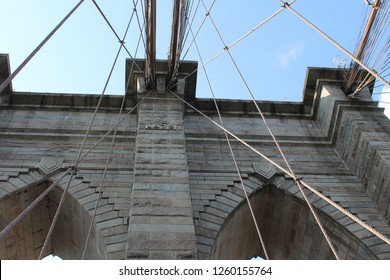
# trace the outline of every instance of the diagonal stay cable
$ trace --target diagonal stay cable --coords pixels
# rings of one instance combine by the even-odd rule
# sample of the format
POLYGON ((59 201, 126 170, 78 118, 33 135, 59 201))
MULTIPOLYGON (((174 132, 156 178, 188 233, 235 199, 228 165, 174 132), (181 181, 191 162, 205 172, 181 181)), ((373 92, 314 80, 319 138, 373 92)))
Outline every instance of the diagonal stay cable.
POLYGON ((28 206, 10 223, 0 232, 0 240, 6 236, 26 215, 30 213, 30 211, 34 209, 58 184, 61 180, 65 178, 65 176, 72 172, 72 168, 69 168, 61 175, 44 191, 28 206))
POLYGON ((81 0, 63 19, 44 39, 31 53, 19 66, 10 76, 9 75, 0 86, 0 92, 1 94, 4 90, 19 73, 29 62, 40 50, 51 38, 62 26, 70 17, 81 5, 84 1, 85 0, 81 0))
MULTIPOLYGON (((197 4, 194 12, 192 15, 192 11, 194 7, 194 0, 192 0, 190 6, 188 14, 188 24, 191 25, 192 25, 196 17, 198 9, 200 2, 199 0, 198 0, 198 4, 197 4), (193 18, 191 19, 190 20, 190 15, 193 18)), ((183 47, 186 43, 188 38, 188 36, 190 32, 186 32, 183 42, 183 47)))
POLYGON ((115 126, 114 126, 109 130, 89 149, 80 157, 80 161, 81 161, 87 157, 98 145, 120 125, 121 125, 123 121, 135 111, 138 107, 138 106, 142 104, 144 100, 148 98, 148 96, 152 93, 153 89, 152 89, 130 110, 117 122, 115 126))
MULTIPOLYGON (((228 135, 224 130, 225 138, 226 138, 230 153, 231 154, 236 171, 239 177, 240 183, 251 214, 261 245, 266 259, 268 260, 269 258, 267 250, 258 224, 254 213, 253 208, 251 203, 246 189, 243 180, 237 161, 228 135)), ((208 84, 213 97, 213 101, 221 124, 224 128, 224 123, 217 103, 213 88, 207 72, 205 67, 203 68, 206 78, 208 84)), ((194 38, 194 43, 200 60, 203 65, 203 60, 198 46, 196 41, 194 38)), ((193 37, 195 36, 192 31, 191 26, 189 26, 190 31, 193 37)))
MULTIPOLYGON (((188 74, 182 79, 186 79, 192 75, 200 70, 223 54, 229 49, 230 49, 239 43, 257 30, 279 14, 285 9, 285 7, 281 7, 275 12, 270 16, 265 19, 253 28, 248 32, 243 35, 231 44, 212 57, 196 69, 188 74)), ((297 0, 293 0, 288 3, 293 4, 297 0)), ((171 86, 174 88, 175 84, 171 86)))
POLYGON ((316 26, 299 13, 294 9, 293 9, 289 3, 283 3, 284 5, 283 6, 288 9, 299 18, 306 23, 330 42, 342 51, 363 68, 372 75, 384 84, 389 87, 390 87, 390 82, 385 80, 382 76, 372 69, 359 59, 355 57, 355 56, 342 46, 329 36, 316 26))
MULTIPOLYGON (((39 197, 35 200, 24 210, 6 227, 0 232, 0 240, 14 228, 16 224, 17 224, 34 208, 50 193, 67 174, 69 174, 74 167, 70 167, 42 193, 39 197)), ((123 121, 135 111, 138 107, 151 94, 153 90, 149 91, 140 101, 119 120, 116 125, 109 130, 87 151, 81 156, 78 162, 80 162, 86 158, 98 145, 120 125, 121 125, 123 121)))
POLYGON ((54 216, 48 232, 43 245, 40 252, 38 259, 39 261, 43 258, 47 248, 49 241, 54 230, 54 228, 56 224, 60 213, 64 203, 68 190, 74 175, 75 171, 75 169, 73 168, 70 175, 69 176, 67 184, 65 188, 61 197, 60 202, 57 208, 57 210, 54 216))
MULTIPOLYGON (((75 170, 80 162, 81 155, 87 140, 93 124, 96 117, 102 101, 106 90, 111 79, 114 70, 118 60, 122 48, 125 48, 123 41, 124 40, 120 40, 121 43, 108 76, 105 84, 94 112, 86 132, 82 143, 77 156, 74 163, 73 168, 75 170)), ((41 251, 40 258, 41 258, 46 249, 47 244, 51 237, 52 232, 56 223, 57 219, 53 219, 50 229, 46 237, 44 244, 41 251)), ((63 196, 61 202, 56 211, 55 217, 57 217, 62 209, 63 204, 63 200, 64 200, 73 175, 72 177, 71 175, 67 186, 64 190, 63 196)), ((101 12, 104 17, 104 15, 98 6, 97 6, 101 12)), ((127 34, 128 27, 125 34, 127 34)), ((72 171, 72 175, 75 173, 72 171)), ((92 2, 96 3, 95 1, 92 2)))
MULTIPOLYGON (((74 162, 73 170, 77 169, 77 167, 80 162, 80 158, 85 145, 88 138, 99 109, 110 80, 120 54, 122 47, 120 47, 117 53, 112 66, 111 67, 110 71, 103 89, 88 127, 86 132, 82 143, 77 156, 74 162)), ((51 225, 40 254, 39 259, 42 259, 42 254, 46 251, 46 247, 48 244, 48 240, 50 240, 52 232, 57 221, 57 218, 62 209, 63 203, 69 187, 71 180, 73 179, 74 171, 72 172, 67 185, 64 190, 59 206, 57 208, 55 215, 55 219, 53 219, 51 225)))
MULTIPOLYGON (((242 144, 250 150, 268 162, 287 175, 292 178, 294 178, 290 171, 280 165, 256 149, 248 143, 233 133, 222 126, 202 112, 191 104, 178 95, 173 92, 170 93, 180 100, 193 110, 205 118, 213 124, 222 130, 242 144)), ((299 178, 300 183, 306 188, 331 205, 348 217, 376 236, 386 243, 390 245, 390 239, 359 218, 348 211, 313 187, 309 184, 300 179, 299 178)))
MULTIPOLYGON (((134 10, 135 8, 136 13, 135 13, 136 15, 138 26, 141 33, 142 42, 144 47, 145 51, 147 51, 145 40, 143 32, 143 29, 145 25, 145 21, 142 25, 140 19, 138 12, 137 6, 138 4, 138 0, 137 1, 137 3, 133 0, 134 10)), ((141 7, 142 5, 142 0, 141 2, 141 7)), ((141 9, 142 11, 143 13, 143 9, 141 9)))
POLYGON ((115 36, 120 44, 121 44, 127 53, 133 61, 139 71, 142 71, 141 67, 135 62, 135 59, 131 53, 126 46, 124 41, 120 38, 118 34, 115 30, 106 16, 100 7, 95 0, 92 0, 95 6, 98 10, 101 15, 104 19, 107 24, 112 31, 115 36))
MULTIPOLYGON (((0 86, 0 94, 17 75, 28 63, 39 51, 50 39, 63 25, 71 16, 81 5, 85 0, 80 0, 76 5, 63 19, 45 38, 34 50, 22 63, 0 86)), ((13 229, 16 224, 17 224, 33 209, 50 193, 64 177, 72 171, 72 168, 70 168, 65 172, 42 193, 13 220, 10 224, 1 231, 0 235, 0 239, 2 238, 13 229)))
MULTIPOLYGON (((113 147, 116 139, 117 129, 117 127, 115 127, 114 132, 106 160, 105 166, 102 177, 100 182, 100 186, 95 205, 93 214, 91 220, 86 240, 84 244, 84 247, 81 259, 83 260, 85 257, 86 252, 90 236, 92 231, 92 227, 94 223, 97 212, 98 206, 100 199, 101 195, 103 192, 104 184, 109 164, 110 159, 112 154, 113 147)), ((122 99, 121 106, 118 114, 117 123, 119 122, 125 105, 126 98, 126 94, 125 93, 122 99)), ((131 69, 128 76, 129 76, 127 80, 126 89, 127 89, 130 81, 130 77, 132 74, 134 67, 134 63, 132 63, 131 69)), ((138 50, 141 40, 142 34, 142 30, 137 44, 135 55, 137 54, 138 50)), ((130 26, 131 20, 132 19, 130 19, 128 27, 130 26)), ((127 31, 126 30, 124 37, 125 39, 127 32, 127 31)), ((120 46, 119 51, 123 48, 120 46)))
MULTIPOLYGON (((182 60, 184 60, 192 46, 200 31, 203 27, 203 26, 206 21, 208 14, 206 13, 203 19, 196 32, 195 31, 195 36, 193 36, 193 38, 182 58, 182 60)), ((200 4, 200 0, 198 0, 198 3, 196 7, 195 14, 190 24, 192 27, 193 22, 195 18, 196 13, 198 10, 200 4)), ((213 6, 213 3, 217 0, 214 0, 214 1, 209 9, 210 11, 213 6)), ((188 37, 187 35, 186 39, 188 37)))
MULTIPOLYGON (((331 249, 336 259, 339 259, 336 248, 334 246, 330 238, 322 224, 315 210, 308 199, 301 185, 300 181, 291 167, 275 136, 256 101, 256 100, 252 92, 241 71, 231 53, 228 47, 227 47, 227 53, 233 65, 251 97, 254 104, 260 116, 264 123, 269 134, 272 138, 279 152, 287 166, 290 173, 291 173, 294 180, 304 198, 304 199, 308 206, 319 227, 331 249)), ((226 45, 224 40, 211 15, 210 14, 209 18, 223 45, 226 45)), ((207 7, 204 4, 203 0, 201 0, 205 8, 207 7)))

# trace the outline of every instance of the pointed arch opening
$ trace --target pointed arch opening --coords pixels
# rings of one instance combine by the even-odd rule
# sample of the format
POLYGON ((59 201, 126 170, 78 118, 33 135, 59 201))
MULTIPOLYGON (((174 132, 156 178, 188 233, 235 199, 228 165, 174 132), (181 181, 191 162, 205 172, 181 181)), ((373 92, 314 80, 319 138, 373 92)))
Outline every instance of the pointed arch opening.
MULTIPOLYGON (((299 199, 288 194, 271 185, 267 185, 253 193, 250 198, 270 259, 334 259, 333 254, 309 210, 308 206, 299 199)), ((258 236, 252 221, 247 203, 244 201, 232 211, 218 232, 211 250, 210 259, 248 259, 257 255, 265 255, 261 247, 258 236)), ((344 227, 331 218, 318 210, 321 221, 343 259, 376 259, 375 255, 359 240, 344 227)))

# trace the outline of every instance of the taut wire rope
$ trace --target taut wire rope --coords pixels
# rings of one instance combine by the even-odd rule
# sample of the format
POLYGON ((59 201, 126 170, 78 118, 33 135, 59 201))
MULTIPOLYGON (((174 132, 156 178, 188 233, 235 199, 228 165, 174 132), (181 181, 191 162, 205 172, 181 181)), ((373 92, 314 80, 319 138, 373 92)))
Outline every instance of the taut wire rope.
POLYGON ((117 62, 120 53, 120 49, 116 56, 103 89, 93 115, 91 119, 83 140, 77 156, 74 163, 72 172, 67 185, 64 190, 59 206, 57 207, 55 215, 53 219, 48 233, 45 239, 44 245, 42 248, 39 258, 40 260, 42 257, 42 255, 45 250, 49 240, 50 240, 52 232, 57 221, 58 216, 62 209, 64 199, 65 199, 69 186, 73 176, 74 172, 73 170, 77 169, 78 165, 80 162, 80 157, 90 133, 93 124, 98 112, 106 90, 117 62))
POLYGON ((384 84, 389 87, 390 87, 390 83, 387 81, 380 75, 375 71, 372 69, 359 59, 355 57, 355 56, 342 46, 333 39, 320 29, 299 13, 295 10, 293 8, 292 9, 290 4, 286 2, 284 3, 280 0, 278 0, 284 4, 282 5, 288 9, 299 18, 306 23, 324 37, 330 42, 342 51, 363 68, 372 75, 384 84))
MULTIPOLYGON (((145 25, 145 21, 143 24, 141 24, 140 19, 138 13, 138 9, 136 8, 138 4, 138 0, 137 1, 137 3, 133 0, 134 10, 135 8, 136 14, 135 12, 136 16, 138 25, 140 31, 143 44, 145 50, 147 51, 144 35, 143 37, 143 26, 145 25)), ((141 2, 141 7, 142 5, 142 0, 141 2)), ((144 10, 142 9, 141 9, 142 11, 144 10)))
MULTIPOLYGON (((265 19, 253 28, 248 32, 243 35, 231 44, 219 52, 209 59, 195 70, 187 74, 183 79, 186 79, 192 75, 200 70, 223 54, 246 38, 257 30, 262 26, 267 23, 272 19, 282 12, 282 11, 286 8, 282 7, 279 9, 274 13, 270 16, 265 19)), ((293 0, 288 3, 293 4, 297 0, 293 0)), ((174 84, 171 86, 173 87, 176 85, 174 84)), ((205 15, 208 16, 208 14, 205 15)))
MULTIPOLYGON (((314 193, 319 197, 334 207, 342 213, 347 216, 367 230, 385 242, 390 245, 390 239, 351 213, 347 210, 342 207, 302 180, 299 182, 305 187, 314 193)), ((287 170, 260 152, 231 132, 227 130, 222 127, 217 123, 199 110, 191 104, 186 101, 176 94, 172 93, 186 104, 195 111, 207 119, 212 123, 221 129, 225 131, 231 136, 255 153, 283 172, 293 178, 292 174, 287 170)), ((183 78, 186 79, 213 61, 233 46, 235 45, 251 34, 261 26, 268 22, 278 14, 286 8, 282 6, 279 10, 259 24, 252 31, 248 32, 226 48, 225 48, 220 52, 215 55, 196 69, 183 78)), ((295 2, 294 0, 289 3, 295 2)))
POLYGON ((41 202, 57 185, 62 179, 72 171, 72 168, 69 168, 60 176, 44 191, 28 206, 10 223, 0 232, 0 240, 6 236, 23 218, 41 202))
POLYGON ((135 59, 131 53, 127 48, 124 41, 120 38, 118 34, 100 7, 96 2, 95 0, 92 0, 95 6, 98 10, 101 15, 111 30, 117 39, 120 44, 122 45, 126 52, 135 63, 136 66, 139 71, 142 71, 141 67, 135 62, 135 59))
MULTIPOLYGON (((268 260, 269 258, 267 250, 258 224, 254 213, 253 208, 246 190, 240 170, 230 141, 228 134, 224 131, 225 136, 234 165, 237 173, 239 177, 240 183, 246 200, 257 232, 263 251, 266 259, 268 260)), ((217 111, 218 116, 222 126, 224 127, 224 123, 216 99, 212 85, 205 67, 203 68, 206 78, 208 84, 212 95, 214 104, 217 111)), ((203 65, 203 60, 198 46, 196 41, 194 37, 194 43, 200 60, 203 65)), ((194 36, 190 24, 189 28, 192 36, 194 36)))
MULTIPOLYGON (((188 24, 192 26, 194 21, 197 14, 198 8, 199 8, 200 0, 198 0, 198 4, 196 6, 195 11, 192 16, 192 18, 190 21, 190 16, 188 16, 188 24)), ((193 8, 194 4, 194 0, 192 0, 190 6, 188 14, 191 15, 192 13, 193 8)), ((190 32, 186 32, 183 42, 183 46, 185 46, 190 32)), ((183 55, 182 60, 184 60, 184 56, 183 55)))
MULTIPOLYGON (((248 143, 227 129, 222 126, 202 112, 191 104, 178 95, 171 91, 170 93, 180 100, 193 110, 205 118, 210 122, 234 138, 250 150, 268 162, 287 175, 293 178, 293 174, 291 174, 288 170, 265 155, 253 147, 248 143)), ((348 211, 313 187, 307 183, 300 179, 299 178, 300 183, 306 188, 331 205, 348 217, 379 238, 386 243, 390 245, 390 239, 363 221, 359 218, 348 211)))
POLYGON ((82 161, 85 157, 89 155, 89 153, 93 150, 109 135, 131 114, 132 114, 137 107, 150 95, 152 91, 150 91, 130 110, 124 116, 110 129, 94 144, 80 157, 80 161, 82 161))
POLYGON ((62 26, 69 18, 81 5, 84 1, 85 0, 81 0, 64 18, 44 39, 31 53, 20 65, 10 76, 9 75, 0 86, 0 92, 1 94, 4 90, 19 73, 29 62, 39 51, 50 39, 62 26))
MULTIPOLYGON (((94 223, 101 195, 103 191, 105 179, 109 164, 110 159, 112 154, 112 150, 115 142, 117 131, 117 127, 115 127, 114 132, 106 160, 105 166, 102 177, 100 182, 100 186, 95 205, 94 210, 88 231, 86 240, 84 244, 84 247, 81 259, 84 260, 86 252, 90 236, 92 231, 92 227, 94 223)), ((117 123, 120 121, 121 114, 122 114, 125 104, 126 96, 126 92, 123 96, 120 109, 118 114, 117 123)), ((127 90, 130 82, 130 78, 132 74, 134 66, 134 62, 133 62, 127 79, 127 83, 125 89, 127 90)), ((123 40, 126 38, 127 32, 130 26, 133 15, 136 10, 134 8, 133 12, 134 11, 130 19, 124 37, 123 35, 123 40)), ((138 50, 142 37, 142 29, 140 35, 137 46, 135 52, 136 57, 138 50)), ((122 48, 121 44, 118 51, 118 56, 122 48)))
MULTIPOLYGON (((214 0, 212 4, 209 9, 208 13, 207 12, 203 18, 203 19, 196 32, 195 33, 195 37, 194 35, 192 36, 193 38, 191 42, 183 56, 181 60, 183 61, 187 55, 193 44, 204 24, 207 18, 209 12, 210 12, 216 0, 214 0)), ((193 22, 195 18, 196 13, 198 10, 200 4, 200 0, 198 0, 198 3, 195 12, 194 16, 190 25, 193 26, 193 22)), ((187 38, 189 33, 188 31, 186 39, 187 38)))
MULTIPOLYGON (((254 96, 240 69, 237 64, 230 51, 227 47, 227 53, 237 72, 245 87, 250 95, 255 106, 260 116, 264 123, 269 134, 272 138, 278 150, 289 170, 295 182, 304 198, 304 199, 308 206, 321 231, 330 247, 336 259, 340 259, 339 258, 337 251, 328 235, 319 218, 313 207, 307 197, 300 183, 300 181, 291 167, 273 132, 267 122, 259 106, 258 105, 254 96)), ((223 45, 226 46, 225 42, 211 15, 208 16, 210 20, 223 45)), ((205 9, 206 7, 204 4, 203 0, 201 0, 205 9)))
MULTIPOLYGON (((71 167, 53 183, 36 199, 13 220, 0 234, 0 239, 2 238, 33 209, 36 206, 50 193, 65 176, 71 172, 73 174, 72 170, 76 171, 77 166, 80 162, 83 159, 108 135, 112 132, 112 130, 119 126, 122 121, 136 108, 147 96, 147 95, 131 110, 118 122, 116 126, 107 133, 86 153, 81 157, 82 150, 84 149, 85 143, 88 136, 97 113, 102 100, 109 81, 116 63, 118 56, 117 56, 109 74, 108 78, 98 102, 95 109, 94 113, 87 130, 82 144, 73 166, 71 167)), ((50 33, 46 38, 43 43, 41 43, 39 48, 37 48, 34 54, 39 50, 62 25, 70 16, 82 3, 84 1, 80 1, 78 5, 68 14, 60 24, 56 26, 55 30, 50 33)), ((124 42, 120 40, 121 45, 129 54, 133 61, 133 65, 135 65, 139 68, 124 44, 124 42)), ((57 214, 61 209, 61 207, 58 207, 56 213, 57 214)), ((65 197, 67 187, 62 196, 65 197)), ((54 227, 55 223, 54 219, 51 227, 54 227)), ((48 236, 44 242, 47 243, 48 236)), ((29 59, 26 59, 26 65, 29 59)), ((100 9, 98 10, 104 15, 100 9)), ((40 252, 43 252, 45 248, 41 248, 44 249, 40 252)), ((61 202, 59 206, 62 206, 61 202)), ((108 21, 106 17, 104 18, 108 21)), ((107 23, 111 26, 109 22, 107 23)), ((34 55, 30 55, 31 57, 34 55)))
POLYGON ((76 169, 72 169, 70 174, 65 188, 61 197, 60 202, 57 208, 57 210, 54 216, 48 232, 38 258, 38 260, 40 260, 44 257, 44 253, 46 252, 47 247, 55 226, 64 203, 68 190, 74 175, 76 169))
MULTIPOLYGON (((95 119, 98 112, 106 90, 118 60, 120 52, 121 52, 122 48, 126 49, 124 44, 124 40, 119 40, 120 43, 120 47, 115 58, 112 66, 101 94, 93 115, 91 119, 87 130, 75 161, 74 164, 73 169, 76 169, 81 159, 81 155, 89 135, 91 129, 95 119)), ((115 31, 110 23, 106 17, 105 17, 103 12, 94 0, 93 1, 100 12, 117 37, 119 37, 115 31)), ((56 217, 58 216, 62 208, 63 203, 60 203, 56 211, 56 217)), ((61 201, 65 198, 66 193, 71 180, 70 178, 68 185, 65 189, 61 201)), ((51 233, 49 229, 49 233, 46 238, 45 245, 51 237, 51 233)), ((56 220, 53 219, 51 227, 55 228, 54 227, 56 220)), ((44 252, 45 247, 43 247, 41 253, 44 252)), ((135 64, 137 66, 133 59, 133 65, 135 64)), ((128 27, 125 34, 127 34, 128 27)))

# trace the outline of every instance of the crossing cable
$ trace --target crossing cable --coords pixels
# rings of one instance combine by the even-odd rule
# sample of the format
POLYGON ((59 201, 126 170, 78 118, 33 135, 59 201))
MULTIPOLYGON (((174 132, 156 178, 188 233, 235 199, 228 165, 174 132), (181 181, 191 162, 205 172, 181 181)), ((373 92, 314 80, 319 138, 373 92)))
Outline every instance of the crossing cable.
MULTIPOLYGON (((213 7, 216 0, 214 0, 211 5, 204 17, 193 38, 189 46, 184 54, 182 58, 182 60, 184 60, 195 41, 200 31, 203 27, 210 12, 213 7)), ((196 13, 198 10, 200 4, 200 0, 198 0, 198 2, 194 16, 191 23, 190 22, 191 27, 195 18, 196 13)), ((188 32, 187 35, 189 34, 188 32)))
MULTIPOLYGON (((117 131, 117 126, 114 130, 114 132, 110 146, 106 161, 105 166, 101 180, 100 186, 95 205, 89 228, 82 255, 81 259, 82 261, 85 257, 86 252, 90 236, 92 231, 92 227, 94 223, 97 212, 98 205, 103 191, 105 179, 108 168, 109 163, 112 153, 113 147, 115 142, 117 131)), ((125 105, 126 97, 125 93, 122 99, 120 110, 118 114, 117 123, 119 122, 125 105)), ((133 72, 134 66, 134 62, 133 62, 128 76, 127 83, 125 88, 128 88, 130 82, 130 78, 133 72)), ((142 29, 137 45, 135 52, 136 57, 138 50, 141 40, 142 36, 142 29)), ((130 25, 131 19, 130 20, 127 29, 125 33, 124 38, 126 37, 127 31, 130 25)), ((119 54, 122 48, 121 45, 117 53, 119 54)))
POLYGON ((136 63, 135 64, 138 70, 143 72, 139 65, 135 62, 135 59, 126 46, 124 41, 121 39, 116 31, 113 27, 108 19, 100 7, 96 2, 95 0, 92 0, 95 6, 98 10, 101 15, 109 27, 110 28, 120 44, 122 45, 126 52, 129 56, 132 61, 136 63))
MULTIPOLYGON (((87 130, 84 136, 84 138, 73 166, 73 170, 77 169, 78 165, 80 162, 80 157, 90 133, 93 124, 96 117, 105 93, 114 70, 120 53, 121 48, 120 48, 115 58, 109 74, 98 102, 95 109, 94 113, 91 119, 87 130)), ((60 203, 56 210, 55 217, 52 221, 50 229, 46 238, 40 254, 39 259, 41 259, 42 255, 45 251, 48 242, 51 238, 52 231, 57 221, 57 218, 62 209, 63 204, 63 200, 64 200, 68 190, 71 180, 73 177, 74 172, 72 172, 67 185, 64 190, 60 203)))
MULTIPOLYGON (((141 26, 141 22, 138 14, 138 9, 136 8, 138 4, 138 0, 137 1, 137 3, 135 3, 135 0, 133 0, 134 10, 136 11, 135 15, 136 14, 137 21, 141 36, 143 44, 145 50, 147 51, 144 35, 143 37, 143 29, 145 25, 145 21, 141 26)), ((141 8, 142 12, 142 14, 144 10, 142 9, 141 8)), ((141 5, 142 7, 142 2, 144 1, 141 1, 141 5)), ((145 19, 144 16, 143 18, 145 19)))
POLYGON ((320 29, 303 16, 295 10, 293 9, 289 3, 285 2, 283 3, 282 0, 278 0, 284 4, 283 5, 283 7, 288 9, 289 10, 299 18, 306 23, 330 42, 342 51, 363 68, 372 75, 384 84, 389 87, 390 87, 390 83, 387 81, 380 75, 374 70, 372 69, 359 59, 355 57, 355 56, 342 46, 325 33, 320 29))
MULTIPOLYGON (((243 181, 243 179, 231 144, 228 134, 224 131, 225 136, 234 164, 237 173, 239 177, 240 183, 246 200, 255 226, 266 260, 270 259, 269 258, 265 244, 254 213, 253 208, 243 181)), ((206 78, 208 84, 212 95, 214 104, 221 124, 225 128, 224 123, 217 103, 213 88, 207 72, 205 67, 203 68, 206 78)), ((195 47, 197 51, 200 60, 203 65, 203 60, 198 46, 196 40, 194 40, 195 47)), ((189 28, 192 35, 194 37, 190 24, 189 28)))
POLYGON ((48 232, 43 245, 40 252, 38 259, 39 261, 43 258, 47 248, 49 241, 54 230, 54 228, 56 224, 60 213, 64 203, 66 195, 67 195, 69 187, 75 173, 75 168, 72 168, 71 173, 69 176, 67 184, 62 194, 60 202, 57 208, 57 210, 54 216, 48 232))
MULTIPOLYGON (((81 146, 73 166, 75 170, 80 162, 81 155, 88 137, 94 121, 101 104, 104 95, 112 76, 114 70, 118 60, 122 48, 125 48, 124 43, 125 36, 123 40, 119 40, 120 46, 117 53, 103 89, 93 115, 90 121, 88 128, 86 132, 81 146)), ((45 250, 45 245, 51 237, 52 231, 56 223, 57 219, 53 219, 51 226, 51 229, 48 234, 45 240, 44 247, 42 248, 41 255, 45 250)), ((64 191, 61 201, 62 202, 67 192, 72 176, 71 176, 69 180, 68 184, 64 191)), ((55 217, 58 217, 63 205, 61 202, 56 211, 55 217)), ((97 6, 102 15, 106 19, 108 24, 112 27, 107 20, 99 6, 97 6)), ((125 34, 126 36, 131 20, 126 30, 125 34)), ((94 0, 92 1, 98 5, 94 0)), ((115 32, 115 30, 111 29, 115 32)))
MULTIPOLYGON (((271 15, 265 19, 249 31, 243 35, 231 44, 223 49, 223 50, 216 54, 196 69, 191 72, 182 79, 186 79, 205 67, 207 65, 213 61, 233 47, 239 43, 247 37, 256 31, 265 24, 282 12, 282 11, 286 8, 282 7, 275 12, 271 15)), ((288 3, 293 4, 297 0, 293 0, 288 3)), ((173 87, 177 84, 175 84, 171 86, 173 87)))
MULTIPOLYGON (((81 157, 81 154, 95 118, 102 100, 109 81, 116 63, 115 61, 111 69, 110 73, 103 90, 88 128, 76 159, 73 166, 71 167, 63 174, 53 183, 37 198, 25 209, 5 228, 0 232, 0 239, 10 232, 14 227, 17 224, 34 208, 53 190, 62 179, 73 170, 76 170, 77 166, 96 146, 104 140, 104 138, 112 132, 112 130, 119 126, 143 101, 148 95, 147 95, 134 107, 110 130, 92 147, 81 157)), ((133 62, 137 67, 137 65, 133 58, 133 62)), ((59 208, 56 209, 59 211, 59 208)), ((81 4, 82 0, 79 4, 81 4)))
POLYGON ((81 5, 84 1, 85 0, 81 0, 63 19, 44 39, 31 53, 19 66, 15 71, 8 76, 0 86, 0 95, 4 90, 19 73, 29 62, 40 50, 51 38, 62 26, 70 17, 81 5))
POLYGON ((86 157, 109 135, 120 125, 121 125, 123 121, 135 111, 138 107, 138 106, 142 104, 144 100, 148 98, 148 97, 152 92, 154 90, 151 90, 130 110, 122 117, 116 125, 115 125, 102 136, 95 144, 91 146, 89 150, 84 153, 80 158, 80 163, 86 157))
MULTIPOLYGON (((256 149, 248 143, 227 129, 222 126, 188 102, 174 92, 170 91, 170 93, 180 100, 193 110, 205 118, 210 122, 234 138, 250 150, 268 162, 287 175, 293 179, 294 178, 290 171, 274 161, 256 149)), ((334 207, 342 213, 354 221, 386 243, 390 245, 390 239, 359 218, 348 211, 313 187, 302 179, 298 178, 297 181, 299 181, 301 185, 309 190, 323 200, 334 207)))
MULTIPOLYGON (((57 179, 28 206, 24 210, 7 226, 0 232, 0 240, 6 236, 16 225, 46 197, 58 184, 62 179, 72 171, 72 167, 69 168, 57 179)), ((152 92, 154 90, 150 90, 131 110, 128 111, 126 115, 121 118, 117 124, 113 127, 104 135, 86 152, 80 158, 79 163, 86 157, 109 135, 129 116, 135 111, 152 92)))
MULTIPOLYGON (((314 218, 319 226, 321 231, 332 251, 337 260, 339 258, 336 248, 334 246, 320 220, 315 210, 308 199, 301 185, 300 181, 291 167, 273 132, 267 122, 260 108, 257 103, 255 98, 239 67, 238 66, 229 49, 227 49, 227 53, 237 72, 251 97, 254 104, 259 114, 265 125, 268 132, 272 138, 278 150, 289 170, 295 183, 298 187, 314 218)), ((210 14, 209 18, 223 45, 226 46, 225 42, 211 15, 210 14)), ((204 4, 203 0, 201 0, 205 8, 206 8, 204 4)))

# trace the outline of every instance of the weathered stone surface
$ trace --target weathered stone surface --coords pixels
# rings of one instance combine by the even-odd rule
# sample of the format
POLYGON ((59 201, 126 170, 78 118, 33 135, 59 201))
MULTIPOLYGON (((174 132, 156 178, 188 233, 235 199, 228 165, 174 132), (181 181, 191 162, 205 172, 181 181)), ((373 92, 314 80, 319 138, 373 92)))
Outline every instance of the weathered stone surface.
MULTIPOLYGON (((87 259, 171 259, 248 258, 256 254, 263 254, 234 164, 224 134, 206 119, 197 115, 168 93, 153 93, 135 113, 127 117, 117 129, 117 136, 103 185, 101 181, 112 139, 105 139, 79 163, 75 179, 71 181, 69 192, 49 250, 67 259, 80 259, 95 206, 98 205, 87 252, 87 259), (98 191, 103 191, 97 204, 98 191)), ((328 78, 338 80, 338 71, 311 68, 307 81, 306 94, 302 103, 287 103, 259 102, 291 166, 298 176, 329 198, 358 216, 384 234, 389 234, 390 188, 389 157, 390 123, 370 100, 348 100, 337 84, 325 82, 328 78)), ((99 96, 56 95, 12 92, 8 103, 0 103, 0 228, 4 227, 49 185, 63 174, 63 168, 73 165, 99 96)), ((268 166, 258 156, 236 141, 231 141, 245 189, 251 199, 264 240, 272 258, 289 259, 329 259, 333 258, 325 241, 293 180, 268 166)), ((305 190, 342 258, 351 259, 389 258, 388 246, 318 197, 305 190)), ((0 243, 1 259, 33 259, 37 257, 47 230, 68 180, 67 175, 48 197, 0 243)), ((260 119, 254 117, 255 109, 250 102, 220 100, 225 127, 279 164, 286 166, 260 119)), ((90 147, 115 125, 122 96, 105 96, 85 147, 90 147)), ((193 76, 192 85, 186 84, 183 96, 218 122, 212 100, 195 99, 193 76)), ((126 109, 130 109, 141 96, 132 87, 126 95, 126 109)))
POLYGON ((138 111, 138 124, 134 171, 134 179, 132 193, 132 205, 130 213, 128 252, 129 258, 157 258, 161 259, 172 258, 194 258, 196 250, 195 233, 192 217, 190 190, 185 141, 183 129, 183 116, 182 107, 179 101, 172 99, 166 94, 154 95, 150 100, 143 102, 138 111), (181 234, 192 235, 194 238, 187 238, 175 239, 181 234), (137 256, 134 252, 147 251, 150 253, 137 256), (140 238, 132 233, 142 232, 143 234, 140 238), (144 239, 145 233, 149 233, 148 238, 144 239), (175 254, 172 250, 179 252, 175 254))

